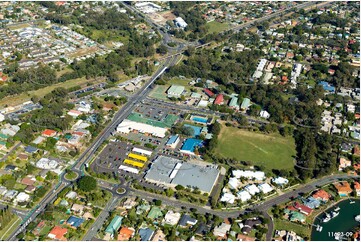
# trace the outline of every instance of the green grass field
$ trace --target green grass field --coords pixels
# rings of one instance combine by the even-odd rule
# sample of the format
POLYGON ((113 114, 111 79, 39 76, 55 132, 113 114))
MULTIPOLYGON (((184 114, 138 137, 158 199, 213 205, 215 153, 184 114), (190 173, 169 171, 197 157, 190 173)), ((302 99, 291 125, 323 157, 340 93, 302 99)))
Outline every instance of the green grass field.
POLYGON ((158 85, 150 92, 149 96, 153 98, 165 100, 167 100, 167 96, 165 92, 166 92, 166 90, 170 87, 167 85, 158 85))
POLYGON ((215 153, 223 157, 234 158, 237 160, 248 161, 255 165, 261 165, 270 171, 273 169, 292 169, 294 165, 292 156, 296 155, 294 140, 290 137, 285 138, 277 134, 273 134, 269 135, 252 132, 238 129, 238 128, 222 126, 221 132, 218 138, 218 144, 215 153))
POLYGON ((54 89, 59 87, 70 88, 78 85, 82 85, 89 82, 96 82, 93 80, 88 80, 84 77, 76 79, 74 79, 63 82, 57 83, 37 90, 31 91, 17 95, 9 97, 3 98, 5 99, 0 100, 0 107, 4 107, 7 103, 7 105, 11 104, 13 106, 18 105, 31 99, 31 97, 35 95, 41 98, 42 97, 54 90, 54 89))
POLYGON ((224 31, 230 28, 229 24, 225 23, 221 23, 216 21, 211 21, 206 24, 207 27, 208 25, 208 33, 216 33, 224 31))

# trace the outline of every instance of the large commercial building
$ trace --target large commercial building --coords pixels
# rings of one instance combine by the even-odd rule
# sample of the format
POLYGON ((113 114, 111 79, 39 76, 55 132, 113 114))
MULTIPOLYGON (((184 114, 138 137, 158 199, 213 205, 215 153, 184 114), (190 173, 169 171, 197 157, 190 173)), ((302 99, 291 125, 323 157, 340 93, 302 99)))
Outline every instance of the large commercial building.
POLYGON ((185 187, 189 186, 193 188, 197 187, 200 191, 204 192, 209 193, 211 192, 217 180, 219 175, 219 171, 217 167, 211 165, 205 166, 198 165, 189 163, 176 159, 164 156, 159 156, 153 163, 151 167, 147 172, 145 176, 145 180, 152 182, 165 185, 170 187, 174 187, 178 185, 185 187))
POLYGON ((163 138, 165 137, 167 130, 166 128, 157 127, 143 123, 140 123, 125 119, 119 124, 117 128, 117 132, 128 134, 133 131, 136 131, 140 133, 149 134, 156 137, 163 138))

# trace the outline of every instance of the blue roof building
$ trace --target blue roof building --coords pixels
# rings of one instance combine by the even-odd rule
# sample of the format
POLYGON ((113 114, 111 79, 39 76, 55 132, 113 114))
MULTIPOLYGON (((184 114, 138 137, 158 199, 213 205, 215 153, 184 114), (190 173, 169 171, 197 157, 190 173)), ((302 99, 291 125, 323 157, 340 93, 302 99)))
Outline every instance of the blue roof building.
POLYGON ((318 208, 320 206, 320 202, 319 200, 312 197, 308 197, 304 202, 304 205, 312 209, 318 208))
POLYGON ((139 234, 141 238, 141 241, 150 241, 154 233, 154 230, 153 230, 149 228, 142 228, 139 230, 139 234))
POLYGON ((181 150, 180 151, 185 153, 189 153, 193 154, 194 151, 197 146, 201 146, 202 142, 202 140, 196 139, 195 139, 189 138, 191 139, 186 139, 186 140, 181 148, 181 150))
POLYGON ((66 222, 69 225, 76 228, 80 227, 80 226, 84 221, 84 219, 73 216, 70 216, 66 222))
POLYGON ((38 151, 39 150, 35 147, 31 146, 27 146, 25 149, 26 152, 29 153, 33 153, 38 151))
POLYGON ((172 146, 175 142, 176 144, 178 140, 179 142, 178 138, 179 140, 179 136, 178 135, 174 135, 170 137, 166 144, 168 146, 172 146))
POLYGON ((323 81, 322 81, 318 84, 322 86, 325 91, 331 92, 335 92, 335 87, 331 85, 327 82, 323 81))

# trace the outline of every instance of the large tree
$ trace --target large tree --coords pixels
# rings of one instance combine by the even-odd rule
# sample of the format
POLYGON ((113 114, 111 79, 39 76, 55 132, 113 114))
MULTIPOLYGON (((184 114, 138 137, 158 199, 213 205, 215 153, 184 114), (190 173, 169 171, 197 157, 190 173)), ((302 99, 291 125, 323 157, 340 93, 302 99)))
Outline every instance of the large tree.
POLYGON ((83 191, 85 192, 89 192, 93 190, 95 190, 96 186, 97 186, 97 182, 96 182, 95 178, 94 178, 90 176, 82 176, 78 182, 78 188, 83 191))

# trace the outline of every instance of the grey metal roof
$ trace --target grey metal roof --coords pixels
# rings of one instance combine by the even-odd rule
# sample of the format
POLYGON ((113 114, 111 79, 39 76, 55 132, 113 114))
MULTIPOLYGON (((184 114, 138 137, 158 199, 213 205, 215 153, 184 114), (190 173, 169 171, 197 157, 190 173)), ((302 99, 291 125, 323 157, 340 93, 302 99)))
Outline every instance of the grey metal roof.
POLYGON ((193 188, 198 187, 201 191, 205 192, 210 193, 217 179, 219 174, 219 170, 215 167, 210 165, 208 166, 202 166, 189 163, 176 159, 164 156, 160 156, 153 162, 152 166, 145 176, 146 179, 158 182, 173 184, 177 185, 181 185, 185 187, 190 186, 193 188), (181 163, 182 164, 173 180, 169 177, 177 163, 181 163))

